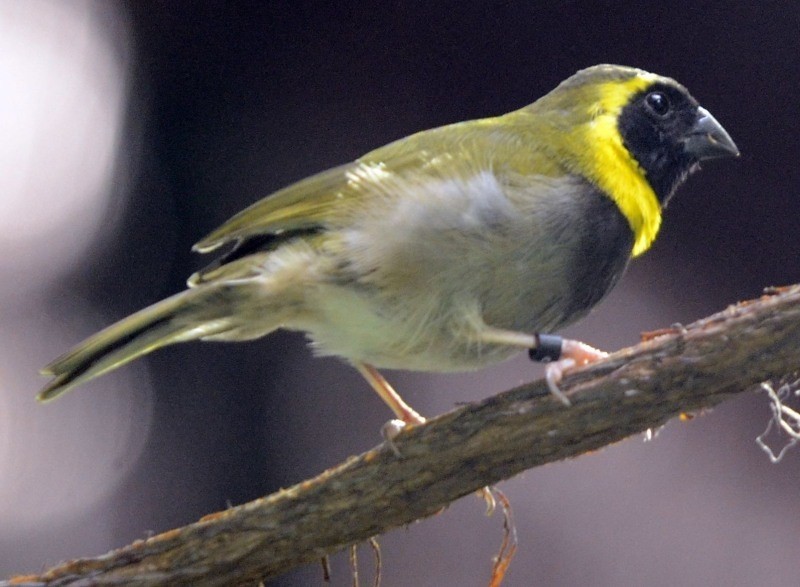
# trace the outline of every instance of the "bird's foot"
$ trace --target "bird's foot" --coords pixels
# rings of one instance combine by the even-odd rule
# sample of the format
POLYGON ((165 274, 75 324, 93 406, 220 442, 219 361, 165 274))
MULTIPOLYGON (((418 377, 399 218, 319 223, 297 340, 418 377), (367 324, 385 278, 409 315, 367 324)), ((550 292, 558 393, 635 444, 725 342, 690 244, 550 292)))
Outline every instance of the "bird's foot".
POLYGON ((608 353, 599 350, 579 341, 551 336, 540 335, 537 339, 541 346, 531 350, 530 355, 532 359, 547 363, 545 370, 545 377, 549 391, 566 406, 570 406, 571 402, 558 386, 564 375, 571 370, 597 361, 608 356, 608 353))
POLYGON ((396 456, 402 458, 402 455, 394 441, 401 432, 407 428, 423 424, 426 422, 426 419, 413 411, 413 416, 410 414, 405 414, 406 420, 397 419, 393 419, 385 423, 381 428, 381 434, 387 444, 392 450, 396 456))

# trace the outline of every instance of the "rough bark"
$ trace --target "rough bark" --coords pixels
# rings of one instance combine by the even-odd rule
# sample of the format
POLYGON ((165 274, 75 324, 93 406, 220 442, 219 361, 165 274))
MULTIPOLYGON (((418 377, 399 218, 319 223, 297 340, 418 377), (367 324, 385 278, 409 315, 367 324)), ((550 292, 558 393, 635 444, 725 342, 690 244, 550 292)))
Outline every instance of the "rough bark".
POLYGON ((561 386, 574 403, 568 408, 549 395, 541 380, 462 407, 399 435, 396 444, 403 457, 399 458, 384 444, 300 484, 252 502, 206 517, 199 522, 134 543, 99 557, 70 561, 36 575, 13 578, 3 585, 212 585, 253 584, 402 525, 433 514, 456 499, 541 464, 577 456, 664 423, 678 414, 702 410, 766 381, 797 370, 800 329, 800 285, 773 291, 758 300, 742 303, 683 328, 671 328, 646 336, 643 342, 565 378, 561 386))

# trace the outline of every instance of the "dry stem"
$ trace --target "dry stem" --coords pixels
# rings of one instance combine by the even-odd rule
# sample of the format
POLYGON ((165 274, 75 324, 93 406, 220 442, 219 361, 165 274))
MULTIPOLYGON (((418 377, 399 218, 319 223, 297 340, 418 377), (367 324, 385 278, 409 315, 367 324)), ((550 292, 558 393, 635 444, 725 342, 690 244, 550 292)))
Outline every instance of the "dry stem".
POLYGON ((561 386, 573 402, 569 409, 550 395, 541 380, 455 410, 401 434, 396 440, 402 459, 382 445, 298 485, 244 505, 206 517, 198 522, 127 546, 102 556, 67 562, 34 576, 17 577, 0 585, 20 585, 210 585, 253 584, 342 549, 394 528, 433 514, 456 499, 541 464, 573 457, 660 425, 676 415, 709 407, 765 381, 797 370, 800 328, 800 286, 791 286, 747 303, 739 304, 684 328, 663 330, 647 340, 565 378, 561 386))

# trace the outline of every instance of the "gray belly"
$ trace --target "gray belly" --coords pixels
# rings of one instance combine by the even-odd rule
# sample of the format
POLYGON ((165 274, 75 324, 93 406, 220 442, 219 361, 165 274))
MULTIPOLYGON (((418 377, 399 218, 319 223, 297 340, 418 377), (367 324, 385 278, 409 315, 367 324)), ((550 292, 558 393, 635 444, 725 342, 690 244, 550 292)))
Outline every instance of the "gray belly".
POLYGON ((545 237, 531 238, 523 254, 496 260, 493 284, 514 283, 516 288, 493 287, 484 293, 482 303, 487 324, 512 330, 528 332, 551 332, 575 322, 586 315, 616 284, 626 268, 633 245, 633 234, 628 223, 611 200, 596 189, 586 185, 583 190, 559 203, 559 208, 541 223, 546 226, 545 237))
POLYGON ((574 181, 570 194, 561 189, 542 197, 527 211, 522 207, 499 212, 493 205, 491 218, 480 218, 470 209, 469 224, 461 222, 465 215, 449 202, 447 210, 428 209, 423 222, 403 222, 404 232, 398 233, 390 215, 384 226, 369 225, 377 232, 346 234, 343 242, 355 244, 337 266, 339 277, 312 296, 316 316, 303 326, 322 352, 371 363, 379 367, 434 371, 469 370, 510 357, 521 349, 478 344, 474 339, 480 325, 525 332, 551 332, 581 318, 608 293, 621 276, 629 259, 634 237, 628 223, 611 200, 587 184, 574 181), (346 273, 341 271, 342 263, 349 264, 346 273))

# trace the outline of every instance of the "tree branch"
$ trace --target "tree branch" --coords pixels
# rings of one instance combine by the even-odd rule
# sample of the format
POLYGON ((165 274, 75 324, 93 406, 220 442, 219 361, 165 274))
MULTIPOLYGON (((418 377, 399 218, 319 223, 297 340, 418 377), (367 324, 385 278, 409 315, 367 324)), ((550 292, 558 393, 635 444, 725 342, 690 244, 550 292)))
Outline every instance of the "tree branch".
POLYGON ((765 381, 796 370, 800 345, 800 289, 799 285, 772 291, 758 300, 736 305, 684 328, 671 328, 646 337, 645 341, 565 378, 561 386, 574 403, 569 409, 549 395, 543 381, 537 381, 455 410, 401 434, 395 442, 403 458, 399 458, 384 444, 302 483, 269 496, 210 516, 196 523, 140 541, 100 557, 74 560, 36 575, 16 577, 0 585, 60 586, 65 585, 230 585, 270 578, 379 534, 433 514, 456 499, 535 466, 575 456, 660 425, 676 415, 709 407, 765 381))

